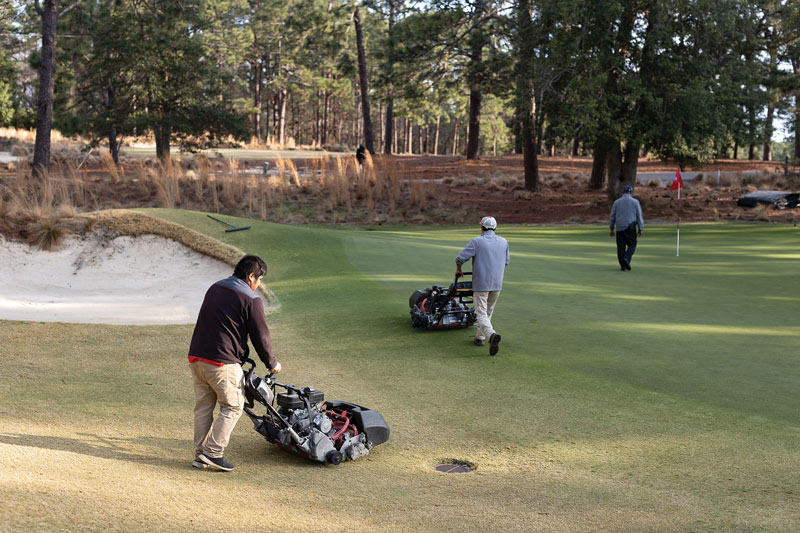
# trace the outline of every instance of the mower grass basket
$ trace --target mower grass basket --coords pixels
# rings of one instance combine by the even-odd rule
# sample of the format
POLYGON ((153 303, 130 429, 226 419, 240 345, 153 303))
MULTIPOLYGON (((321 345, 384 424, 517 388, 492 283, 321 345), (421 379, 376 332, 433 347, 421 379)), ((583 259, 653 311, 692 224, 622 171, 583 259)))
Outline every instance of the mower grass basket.
MULTIPOLYGON (((472 297, 473 293, 471 280, 460 280, 456 277, 450 287, 434 286, 424 289, 415 291, 410 297, 409 302, 412 326, 416 328, 424 328, 428 330, 439 329, 462 328, 472 326, 476 320, 472 297)), ((462 276, 472 276, 472 272, 465 272, 462 276)))
POLYGON ((263 379, 255 373, 255 363, 249 358, 244 361, 251 365, 245 372, 245 391, 246 401, 244 412, 251 418, 255 430, 268 441, 294 454, 320 462, 337 465, 346 459, 355 460, 368 454, 371 448, 388 440, 390 429, 379 413, 353 403, 341 401, 324 401, 324 392, 310 387, 301 387, 276 382, 272 374, 263 379), (266 414, 258 415, 252 410, 256 401, 267 408, 266 414), (276 386, 286 390, 275 395, 276 386), (277 410, 273 404, 276 399, 278 406, 277 410))

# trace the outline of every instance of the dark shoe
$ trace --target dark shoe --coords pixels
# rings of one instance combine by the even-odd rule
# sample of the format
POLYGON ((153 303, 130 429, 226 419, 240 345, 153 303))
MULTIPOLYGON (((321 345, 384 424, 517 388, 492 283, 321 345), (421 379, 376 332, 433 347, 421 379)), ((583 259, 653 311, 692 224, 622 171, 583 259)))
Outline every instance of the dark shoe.
POLYGON ((625 266, 621 264, 620 266, 620 270, 623 271, 627 270, 626 269, 625 266))
POLYGON ((497 354, 499 349, 499 344, 501 340, 501 334, 495 333, 490 336, 489 341, 490 346, 489 351, 489 355, 493 356, 497 354))
POLYGON ((198 458, 207 465, 220 470, 225 471, 230 471, 234 469, 234 465, 223 458, 213 458, 209 457, 202 453, 198 458))
POLYGON ((631 267, 629 262, 627 260, 625 263, 625 269, 629 271, 631 270, 631 267))
POLYGON ((485 343, 484 339, 480 339, 476 338, 474 340, 474 344, 477 346, 484 346, 485 344, 485 343))
POLYGON ((191 466, 194 468, 200 469, 204 469, 208 468, 208 465, 202 462, 198 458, 193 461, 191 466))
POLYGON ((621 270, 631 270, 630 266, 628 261, 623 259, 621 263, 621 270))

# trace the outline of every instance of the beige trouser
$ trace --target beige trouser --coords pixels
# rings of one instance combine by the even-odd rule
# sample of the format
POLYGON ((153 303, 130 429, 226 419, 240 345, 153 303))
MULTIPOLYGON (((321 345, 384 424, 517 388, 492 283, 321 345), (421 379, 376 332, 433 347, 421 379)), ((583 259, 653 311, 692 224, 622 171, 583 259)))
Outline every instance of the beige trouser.
POLYGON ((495 305, 501 291, 474 291, 473 296, 474 306, 476 314, 477 329, 475 338, 482 340, 488 339, 495 331, 491 323, 491 319, 495 305))
POLYGON ((243 370, 240 364, 227 364, 221 367, 198 361, 190 364, 194 385, 196 403, 194 410, 194 432, 195 458, 201 453, 213 458, 221 458, 229 442, 230 436, 243 411, 244 404, 243 379, 243 370), (213 415, 218 401, 221 408, 215 421, 213 415))

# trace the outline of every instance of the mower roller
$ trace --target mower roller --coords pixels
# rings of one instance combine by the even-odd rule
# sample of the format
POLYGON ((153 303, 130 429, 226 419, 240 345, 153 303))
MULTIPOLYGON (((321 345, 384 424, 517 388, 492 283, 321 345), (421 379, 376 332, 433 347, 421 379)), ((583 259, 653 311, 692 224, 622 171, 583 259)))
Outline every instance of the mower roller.
POLYGON ((455 277, 454 282, 448 287, 434 285, 425 289, 415 291, 409 298, 409 302, 412 326, 416 328, 424 328, 428 330, 441 329, 463 328, 471 326, 475 323, 476 319, 473 302, 472 272, 464 272, 462 276, 469 276, 470 280, 459 281, 459 276, 455 277))
POLYGON ((254 429, 268 441, 294 454, 323 463, 337 465, 346 459, 354 460, 367 455, 373 447, 388 440, 390 431, 384 419, 379 413, 353 403, 341 401, 324 401, 324 392, 310 387, 298 387, 293 384, 276 383, 273 373, 262 379, 255 372, 255 362, 247 357, 244 364, 251 365, 245 370, 244 383, 246 402, 244 411, 254 423, 254 429), (266 407, 266 413, 260 416, 253 411, 256 401, 266 407), (276 386, 284 390, 275 395, 276 386), (277 400, 278 408, 273 405, 277 400))

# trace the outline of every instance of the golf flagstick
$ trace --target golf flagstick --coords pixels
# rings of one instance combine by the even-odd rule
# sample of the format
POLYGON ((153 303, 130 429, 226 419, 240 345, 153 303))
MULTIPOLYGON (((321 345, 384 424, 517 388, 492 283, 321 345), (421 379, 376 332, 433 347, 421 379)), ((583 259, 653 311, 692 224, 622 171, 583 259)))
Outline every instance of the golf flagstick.
POLYGON ((677 232, 676 253, 676 257, 679 256, 680 232, 680 207, 681 189, 684 185, 680 174, 680 168, 678 168, 674 179, 671 186, 670 190, 678 189, 677 219, 677 232))

